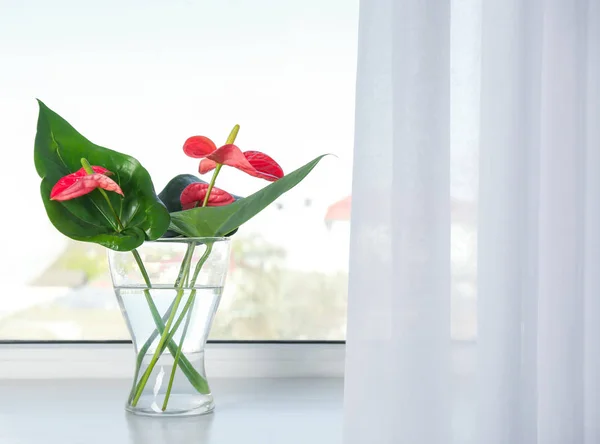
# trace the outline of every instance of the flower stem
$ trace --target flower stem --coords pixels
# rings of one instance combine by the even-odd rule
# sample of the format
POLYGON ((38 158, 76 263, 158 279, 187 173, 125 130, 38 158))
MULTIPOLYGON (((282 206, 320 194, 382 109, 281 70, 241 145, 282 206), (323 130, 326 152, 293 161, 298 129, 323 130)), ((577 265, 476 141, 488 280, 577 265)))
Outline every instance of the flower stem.
MULTIPOLYGON (((160 314, 149 293, 150 292, 144 292, 145 297, 151 312, 154 321, 157 328, 150 336, 144 345, 141 347, 137 357, 135 372, 133 380, 134 382, 127 402, 130 403, 136 392, 139 373, 143 360, 149 348, 159 334, 163 334, 165 328, 164 324, 168 318, 168 314, 161 318, 160 314)), ((182 354, 180 358, 179 366, 193 387, 200 393, 209 393, 209 388, 207 382, 196 370, 186 356, 182 354)), ((177 352, 177 346, 173 341, 169 341, 167 346, 170 352, 174 356, 177 352)), ((167 310, 169 314, 173 307, 173 302, 167 310)), ((176 321, 175 326, 178 325, 176 321)))
MULTIPOLYGON (((176 332, 180 322, 187 311, 187 317, 185 326, 181 336, 180 343, 176 353, 165 397, 162 408, 163 412, 166 410, 172 387, 178 363, 181 356, 182 348, 184 342, 191 316, 191 309, 194 304, 197 289, 193 288, 187 303, 181 313, 180 318, 174 327, 170 337, 176 332)), ((195 285, 197 278, 202 267, 208 258, 213 248, 213 243, 207 243, 205 252, 197 263, 193 276, 190 283, 192 288, 195 285)))
MULTIPOLYGON (((202 207, 207 206, 208 201, 213 188, 217 177, 223 165, 218 163, 213 174, 203 202, 202 207)), ((225 145, 233 144, 238 134, 240 127, 237 123, 233 128, 228 137, 225 145)))
POLYGON ((178 274, 174 287, 179 288, 183 287, 184 281, 189 273, 191 266, 191 262, 193 255, 195 247, 196 242, 189 242, 187 248, 186 252, 184 256, 182 265, 178 274))
POLYGON ((223 165, 221 164, 217 164, 208 187, 206 194, 203 201, 202 207, 206 207, 211 193, 215 183, 217 177, 223 165))
MULTIPOLYGON (((137 264, 139 268, 145 283, 146 284, 148 288, 152 288, 152 285, 148 274, 137 249, 132 249, 132 253, 137 264)), ((148 292, 148 289, 144 290, 148 292)))
MULTIPOLYGON (((164 323, 168 321, 168 316, 162 319, 152 299, 149 289, 152 285, 145 267, 138 252, 135 248, 132 252, 148 288, 144 290, 145 299, 149 307, 156 326, 156 329, 140 349, 136 361, 136 367, 134 375, 134 384, 128 400, 131 402, 137 393, 143 391, 145 384, 141 385, 138 384, 138 378, 144 356, 157 336, 168 334, 167 330, 164 323)), ((194 387, 201 393, 205 393, 209 390, 206 381, 194 368, 188 359, 182 355, 179 364, 182 371, 194 387)), ((188 279, 192 256, 196 244, 192 242, 188 246, 175 286, 182 286, 181 282, 188 279)), ((172 336, 169 335, 159 354, 162 354, 167 346, 172 355, 176 355, 179 349, 176 344, 172 340, 172 336)), ((175 300, 166 312, 173 313, 175 300)), ((174 326, 179 327, 178 322, 174 326)))
MULTIPOLYGON (((138 384, 131 405, 135 407, 158 360, 166 348, 170 344, 175 333, 189 309, 190 304, 190 300, 186 303, 181 313, 172 330, 171 329, 176 313, 184 293, 183 282, 185 275, 189 272, 192 256, 189 252, 193 250, 194 243, 190 243, 182 266, 185 271, 180 281, 180 285, 177 288, 178 292, 165 327, 153 356, 138 384)), ((202 265, 206 260, 212 249, 212 243, 208 244, 205 252, 199 261, 195 269, 194 274, 189 285, 194 286, 202 265)), ((181 346, 174 351, 176 356, 181 346)), ((195 295, 195 289, 191 292, 195 295)), ((173 354, 173 349, 169 347, 172 352, 173 354)))
POLYGON ((175 302, 168 319, 165 328, 157 346, 157 349, 152 357, 148 367, 141 378, 135 395, 132 401, 131 405, 135 407, 141 396, 144 388, 156 363, 160 357, 163 346, 167 341, 168 334, 175 317, 178 308, 184 293, 183 288, 179 288, 176 297, 175 302))
MULTIPOLYGON (((165 411, 167 407, 168 402, 172 388, 179 360, 181 356, 183 344, 185 339, 191 318, 192 310, 188 310, 187 316, 183 331, 181 337, 180 342, 175 355, 172 369, 167 389, 162 407, 162 410, 165 411)), ((195 294, 191 294, 188 302, 192 301, 191 302, 192 308, 194 303, 195 298, 195 294)))
MULTIPOLYGON (((133 249, 132 253, 140 271, 145 282, 147 287, 144 291, 145 298, 149 306, 151 311, 155 311, 158 312, 154 304, 149 290, 152 286, 149 276, 137 249, 133 249)), ((137 380, 141 366, 142 361, 146 351, 152 343, 153 339, 144 345, 140 351, 136 365, 134 376, 134 384, 131 391, 130 396, 130 400, 134 395, 134 391, 137 380)), ((158 323, 157 326, 158 329, 158 323)))
MULTIPOLYGON (((165 330, 165 323, 168 319, 163 320, 160 315, 152 299, 149 289, 152 285, 145 267, 138 252, 135 248, 132 253, 148 288, 144 289, 145 298, 153 317, 155 324, 157 328, 142 347, 141 347, 136 360, 136 367, 134 375, 134 383, 128 401, 132 400, 136 392, 136 387, 141 366, 144 357, 147 351, 158 334, 163 334, 165 330)), ((185 362, 182 370, 193 385, 193 376, 189 370, 191 365, 185 366, 185 362)), ((185 260, 180 270, 179 274, 185 273, 185 260)), ((170 351, 176 348, 175 344, 168 343, 170 351)), ((170 314, 174 304, 172 304, 168 311, 170 314)), ((189 363, 186 358, 187 363, 189 363)))
MULTIPOLYGON (((183 262, 176 282, 176 287, 178 291, 176 298, 170 309, 170 313, 163 330, 161 332, 161 336, 155 352, 148 367, 142 377, 139 383, 135 389, 135 393, 131 402, 134 407, 137 404, 152 370, 158 359, 164 350, 162 344, 168 344, 170 340, 168 337, 169 330, 176 313, 183 294, 182 280, 189 271, 195 243, 193 242, 188 244, 188 247, 184 256, 183 262)), ((139 265, 143 275, 147 276, 147 273, 144 273, 145 269, 135 249, 134 256, 139 265)), ((151 296, 146 294, 147 302, 151 301, 151 296)), ((137 384, 137 375, 139 368, 133 383, 137 384)), ((149 286, 149 280, 145 283, 149 286)), ((144 290, 145 293, 149 290, 144 290)))

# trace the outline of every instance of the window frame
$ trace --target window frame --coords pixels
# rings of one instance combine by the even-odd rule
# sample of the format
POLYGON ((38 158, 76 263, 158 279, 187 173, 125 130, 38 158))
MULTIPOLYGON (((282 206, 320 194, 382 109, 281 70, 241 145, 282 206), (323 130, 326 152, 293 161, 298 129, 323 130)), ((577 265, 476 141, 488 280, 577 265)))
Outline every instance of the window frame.
MULTIPOLYGON (((131 341, 51 341, 45 342, 35 341, 2 341, 0 345, 0 379, 12 380, 33 379, 60 379, 81 378, 85 379, 132 378, 135 357, 131 341)), ((210 378, 246 378, 277 377, 294 378, 321 377, 338 378, 344 376, 345 350, 345 341, 323 342, 266 341, 262 342, 248 341, 209 341, 206 347, 206 368, 210 378)))

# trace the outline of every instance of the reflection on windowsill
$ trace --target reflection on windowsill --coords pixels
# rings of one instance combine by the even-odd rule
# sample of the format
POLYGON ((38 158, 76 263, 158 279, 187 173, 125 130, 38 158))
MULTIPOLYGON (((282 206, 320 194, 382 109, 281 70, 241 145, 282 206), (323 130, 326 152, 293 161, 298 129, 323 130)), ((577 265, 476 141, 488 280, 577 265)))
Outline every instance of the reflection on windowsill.
POLYGON ((132 414, 127 414, 126 418, 129 435, 130 444, 153 444, 176 443, 200 443, 209 442, 214 414, 210 414, 199 416, 176 418, 160 418, 158 419, 150 417, 136 416, 132 414))

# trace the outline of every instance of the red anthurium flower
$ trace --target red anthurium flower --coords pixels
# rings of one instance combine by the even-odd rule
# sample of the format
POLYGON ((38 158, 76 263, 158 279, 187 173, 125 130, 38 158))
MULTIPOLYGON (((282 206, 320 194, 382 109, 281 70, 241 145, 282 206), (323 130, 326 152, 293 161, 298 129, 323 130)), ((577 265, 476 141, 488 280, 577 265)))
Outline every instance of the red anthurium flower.
POLYGON ((273 160, 270 156, 258 151, 245 151, 243 154, 256 171, 260 173, 262 178, 272 181, 282 178, 284 175, 283 171, 279 164, 273 160))
POLYGON ((265 179, 271 181, 275 181, 284 175, 282 168, 269 156, 263 153, 256 151, 249 151, 243 152, 235 145, 231 144, 225 145, 217 149, 215 144, 208 138, 201 136, 196 136, 188 138, 184 145, 184 152, 189 156, 195 158, 204 158, 200 163, 199 172, 204 174, 216 168, 217 164, 221 164, 231 166, 241 170, 252 176, 265 179))
MULTIPOLYGON (((75 183, 81 177, 85 176, 87 174, 84 168, 82 168, 76 172, 63 177, 56 183, 52 190, 51 194, 51 198, 58 192, 67 188, 75 183)), ((106 174, 110 174, 110 172, 105 168, 98 166, 92 166, 92 168, 95 173, 106 174)))
POLYGON ((195 136, 188 138, 184 144, 184 151, 187 156, 194 158, 202 158, 214 152, 217 148, 215 144, 209 138, 202 136, 195 136))
POLYGON ((109 191, 113 191, 121 195, 124 195, 118 184, 107 176, 110 172, 105 168, 97 166, 91 166, 95 174, 87 174, 84 168, 82 168, 76 172, 63 177, 53 187, 50 194, 50 199, 57 201, 64 201, 73 199, 89 193, 97 188, 101 188, 109 191))
MULTIPOLYGON (((183 210, 186 210, 197 207, 201 207, 207 192, 209 185, 205 183, 192 183, 184 189, 181 195, 180 200, 183 210)), ((235 198, 227 192, 213 186, 206 206, 220 206, 227 205, 234 202, 235 198)))

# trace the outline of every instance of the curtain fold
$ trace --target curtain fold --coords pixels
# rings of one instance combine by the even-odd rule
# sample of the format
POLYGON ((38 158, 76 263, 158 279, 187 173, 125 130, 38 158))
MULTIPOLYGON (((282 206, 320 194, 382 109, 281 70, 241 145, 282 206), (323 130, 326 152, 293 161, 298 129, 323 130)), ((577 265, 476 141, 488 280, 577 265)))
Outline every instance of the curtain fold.
POLYGON ((359 61, 357 85, 355 166, 354 171, 347 349, 345 442, 389 444, 403 442, 448 443, 450 420, 448 412, 450 332, 450 275, 449 170, 449 54, 450 20, 449 1, 390 0, 362 3, 359 27, 359 61))
POLYGON ((471 5, 481 21, 481 60, 456 57, 463 49, 449 38, 460 24, 449 1, 396 0, 362 0, 360 13, 354 173, 345 393, 344 443, 474 444, 600 444, 600 1, 593 0, 468 0, 460 5, 461 10, 471 5), (450 291, 459 279, 450 246, 458 248, 451 232, 451 160, 460 153, 461 137, 451 144, 450 134, 464 130, 459 121, 464 112, 476 116, 481 125, 471 130, 478 143, 476 223, 477 253, 475 260, 477 297, 472 316, 478 325, 472 341, 462 343, 451 337, 451 314, 461 309, 464 299, 450 291), (450 59, 479 65, 481 76, 479 107, 456 103, 463 96, 454 93, 456 70, 450 59))
POLYGON ((593 2, 556 0, 523 2, 483 0, 482 81, 478 250, 478 443, 592 443, 600 440, 591 430, 600 418, 593 411, 594 385, 600 375, 584 377, 586 368, 596 359, 599 336, 595 333, 593 309, 599 296, 595 277, 598 273, 597 206, 600 201, 600 189, 595 182, 599 172, 597 153, 600 147, 593 134, 600 99, 594 91, 594 74, 597 70, 597 25, 594 20, 593 2))
POLYGON ((520 0, 492 1, 482 0, 481 94, 480 117, 477 274, 478 278, 476 367, 477 391, 477 442, 492 444, 530 442, 537 443, 537 302, 538 214, 540 130, 540 97, 542 22, 542 6, 539 0, 524 2, 520 0))
POLYGON ((584 278, 584 389, 585 399, 584 412, 585 444, 600 443, 600 170, 600 2, 594 1, 589 4, 587 28, 587 85, 585 110, 586 144, 587 148, 585 162, 585 245, 584 278))
POLYGON ((586 190, 584 168, 587 149, 585 137, 587 2, 582 0, 571 1, 548 1, 544 10, 541 90, 542 104, 541 111, 539 216, 538 233, 538 383, 538 441, 543 442, 583 442, 584 397, 583 374, 584 354, 583 320, 584 316, 583 285, 585 235, 584 224, 586 190))

